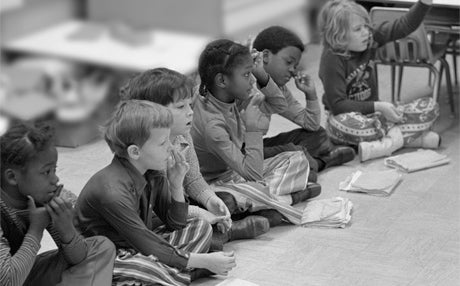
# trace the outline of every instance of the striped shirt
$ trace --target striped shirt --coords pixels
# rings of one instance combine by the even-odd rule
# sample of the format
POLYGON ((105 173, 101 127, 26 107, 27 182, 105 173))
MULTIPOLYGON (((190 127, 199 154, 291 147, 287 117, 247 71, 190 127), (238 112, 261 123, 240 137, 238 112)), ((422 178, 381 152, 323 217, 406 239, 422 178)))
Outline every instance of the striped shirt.
MULTIPOLYGON (((0 242, 0 285, 22 285, 33 267, 37 254, 40 248, 40 242, 33 236, 27 233, 29 226, 29 211, 16 209, 7 205, 7 201, 8 195, 1 189, 0 207, 1 213, 0 242)), ((64 256, 69 265, 75 265, 86 258, 87 248, 84 238, 80 235, 76 235, 69 244, 62 244, 57 230, 50 224, 47 229, 64 256)))

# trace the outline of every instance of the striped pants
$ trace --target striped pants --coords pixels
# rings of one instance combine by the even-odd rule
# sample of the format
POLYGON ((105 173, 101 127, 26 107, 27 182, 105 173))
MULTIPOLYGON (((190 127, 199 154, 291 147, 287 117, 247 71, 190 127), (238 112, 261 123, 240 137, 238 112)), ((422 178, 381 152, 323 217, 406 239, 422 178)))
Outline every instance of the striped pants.
POLYGON ((229 192, 235 197, 240 211, 250 210, 255 211, 262 209, 276 209, 288 219, 292 223, 300 225, 303 211, 291 206, 292 200, 291 193, 303 190, 307 187, 309 171, 309 164, 303 152, 299 151, 294 152, 284 152, 279 154, 274 157, 264 160, 264 182, 247 181, 235 172, 227 178, 211 182, 211 185, 218 191, 229 192))
MULTIPOLYGON (((139 253, 133 249, 118 249, 117 255, 115 260, 112 285, 116 286, 127 285, 140 285, 144 286, 153 285, 188 285, 191 283, 190 274, 190 270, 185 270, 181 271, 162 262, 160 262, 158 258, 153 255, 146 256, 139 253)), ((193 253, 207 253, 211 242, 212 230, 211 226, 205 221, 198 219, 193 219, 188 221, 187 226, 183 229, 170 232, 167 231, 165 226, 160 226, 153 231, 162 236, 172 245, 179 249, 193 253)))
POLYGON ((430 97, 423 97, 406 104, 397 107, 403 112, 403 121, 394 125, 387 123, 384 117, 379 113, 364 115, 360 113, 354 112, 339 114, 335 116, 329 114, 327 122, 326 129, 333 143, 356 146, 361 142, 366 142, 378 140, 385 136, 388 130, 393 126, 397 126, 401 129, 404 139, 405 144, 409 143, 421 136, 423 132, 429 130, 439 115, 439 105, 430 97))

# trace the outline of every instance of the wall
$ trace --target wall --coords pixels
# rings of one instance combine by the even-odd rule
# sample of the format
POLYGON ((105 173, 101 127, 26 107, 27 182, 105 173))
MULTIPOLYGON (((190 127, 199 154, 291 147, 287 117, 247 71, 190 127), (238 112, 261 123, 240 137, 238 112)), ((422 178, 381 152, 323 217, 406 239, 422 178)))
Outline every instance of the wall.
POLYGON ((82 15, 83 7, 85 1, 77 0, 27 0, 19 7, 6 10, 1 12, 0 19, 0 29, 1 41, 7 41, 12 39, 38 30, 66 20, 67 19, 79 17, 82 15))

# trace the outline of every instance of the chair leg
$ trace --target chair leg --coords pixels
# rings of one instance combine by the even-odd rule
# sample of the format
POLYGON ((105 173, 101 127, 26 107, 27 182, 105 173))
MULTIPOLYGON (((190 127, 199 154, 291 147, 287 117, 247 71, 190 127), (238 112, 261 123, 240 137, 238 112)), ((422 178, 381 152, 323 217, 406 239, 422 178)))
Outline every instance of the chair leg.
POLYGON ((455 85, 458 86, 458 78, 457 61, 457 48, 456 41, 453 41, 452 44, 453 45, 452 50, 453 63, 454 69, 454 73, 455 79, 454 77, 455 85))
MULTIPOLYGON (((450 72, 450 68, 448 64, 448 63, 444 57, 442 57, 441 59, 440 57, 441 65, 441 70, 442 71, 444 67, 445 71, 446 75, 445 74, 449 99, 449 103, 451 108, 451 111, 454 115, 455 111, 455 107, 453 93, 451 78, 450 72)), ((442 76, 442 72, 441 71, 440 76, 439 80, 441 83, 442 76)))
POLYGON ((398 102, 401 101, 401 89, 402 83, 403 71, 404 67, 401 63, 401 65, 399 65, 398 84, 397 97, 398 102))
POLYGON ((393 103, 395 103, 395 75, 396 69, 395 65, 392 64, 391 67, 391 98, 393 103))

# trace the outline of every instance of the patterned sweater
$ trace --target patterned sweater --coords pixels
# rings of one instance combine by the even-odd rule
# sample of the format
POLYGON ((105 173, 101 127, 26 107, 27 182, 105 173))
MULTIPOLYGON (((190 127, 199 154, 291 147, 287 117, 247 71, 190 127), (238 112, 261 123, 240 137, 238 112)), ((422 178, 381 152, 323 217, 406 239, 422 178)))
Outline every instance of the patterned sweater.
POLYGON ((374 41, 371 47, 362 52, 353 52, 348 56, 338 54, 327 48, 323 50, 320 62, 319 76, 323 84, 325 92, 323 100, 326 109, 330 111, 335 115, 350 112, 359 112, 363 114, 367 114, 375 112, 374 107, 374 102, 379 100, 377 83, 375 71, 375 60, 376 51, 379 47, 389 42, 405 37, 417 29, 423 20, 430 7, 420 2, 416 2, 411 8, 406 15, 393 22, 386 21, 373 28, 372 36, 374 41))

